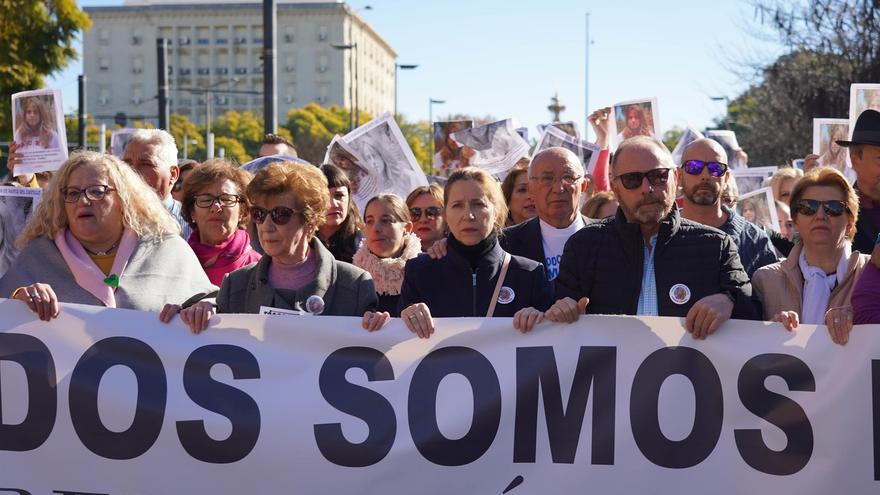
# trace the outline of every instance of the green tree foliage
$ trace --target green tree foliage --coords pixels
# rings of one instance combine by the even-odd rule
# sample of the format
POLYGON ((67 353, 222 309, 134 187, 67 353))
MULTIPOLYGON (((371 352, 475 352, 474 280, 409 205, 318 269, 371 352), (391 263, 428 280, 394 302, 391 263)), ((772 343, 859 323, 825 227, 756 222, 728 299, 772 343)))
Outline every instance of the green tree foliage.
POLYGON ((225 158, 234 162, 241 164, 251 160, 252 156, 247 153, 241 142, 233 138, 224 136, 220 136, 214 138, 214 143, 215 157, 219 156, 219 150, 223 147, 225 154, 225 158))
POLYGON ((849 87, 851 83, 879 81, 880 76, 880 5, 871 0, 816 0, 804 3, 794 3, 770 0, 758 0, 755 4, 757 20, 762 27, 768 28, 789 51, 772 62, 758 68, 759 81, 729 103, 729 114, 719 121, 720 126, 734 129, 741 146, 749 153, 751 165, 768 165, 785 163, 794 158, 802 157, 811 151, 812 118, 848 118, 849 87))
POLYGON ((409 122, 405 120, 402 116, 398 116, 397 122, 413 153, 417 161, 426 173, 430 173, 433 159, 433 147, 432 130, 427 121, 409 122))
POLYGON ((667 148, 671 151, 675 148, 684 132, 684 130, 678 126, 674 126, 674 127, 664 132, 662 141, 667 148))
MULTIPOLYGON (((288 114, 284 126, 292 135, 299 157, 316 165, 322 163, 326 149, 335 134, 344 135, 349 131, 349 111, 339 106, 322 107, 315 103, 310 103, 304 107, 291 110, 288 114)), ((361 118, 366 122, 373 118, 361 111, 361 118)))
MULTIPOLYGON (((65 123, 67 140, 69 147, 78 147, 79 133, 79 124, 78 117, 74 115, 67 115, 64 117, 65 123)), ((95 150, 99 149, 100 133, 100 125, 96 124, 91 116, 86 118, 86 147, 95 150)), ((105 143, 108 149, 112 132, 112 128, 105 128, 105 143)))
POLYGON ((186 157, 190 159, 201 160, 205 160, 205 148, 204 135, 200 130, 196 124, 191 121, 185 116, 178 114, 171 114, 169 126, 170 132, 175 139, 178 149, 180 158, 184 157, 184 142, 186 142, 186 157))
POLYGON ((43 87, 44 77, 60 70, 77 57, 73 44, 77 35, 91 27, 91 22, 86 14, 79 9, 75 0, 0 0, 0 71, 0 135, 11 136, 11 117, 10 98, 13 93, 43 87))

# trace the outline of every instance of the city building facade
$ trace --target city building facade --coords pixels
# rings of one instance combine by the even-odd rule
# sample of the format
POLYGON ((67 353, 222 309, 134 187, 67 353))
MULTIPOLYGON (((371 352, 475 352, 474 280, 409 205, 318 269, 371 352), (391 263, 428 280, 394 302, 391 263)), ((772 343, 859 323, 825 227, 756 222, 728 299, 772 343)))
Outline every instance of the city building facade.
MULTIPOLYGON (((196 123, 204 123, 210 114, 212 120, 226 111, 252 111, 262 115, 263 101, 263 49, 262 2, 254 0, 221 1, 213 0, 128 0, 121 6, 83 8, 94 24, 85 35, 83 55, 88 111, 98 123, 112 123, 124 114, 126 119, 157 121, 157 38, 168 38, 169 92, 171 114, 182 114, 196 123)), ((288 112, 312 102, 325 106, 337 105, 350 109, 355 98, 361 110, 377 115, 394 109, 396 52, 363 19, 353 8, 342 2, 308 2, 279 0, 277 4, 276 55, 276 85, 279 122, 283 123, 288 112), (333 45, 357 45, 352 49, 336 49, 333 45), (356 94, 350 89, 353 80, 356 94)))

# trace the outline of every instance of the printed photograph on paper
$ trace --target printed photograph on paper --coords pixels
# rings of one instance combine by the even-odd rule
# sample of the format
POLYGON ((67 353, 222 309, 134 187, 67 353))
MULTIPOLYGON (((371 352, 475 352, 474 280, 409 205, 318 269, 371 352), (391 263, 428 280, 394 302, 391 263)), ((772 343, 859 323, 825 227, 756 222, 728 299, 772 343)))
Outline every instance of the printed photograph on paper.
POLYGON ((599 146, 584 140, 576 138, 563 132, 554 126, 549 126, 545 128, 540 140, 534 151, 535 154, 548 148, 555 147, 561 147, 569 150, 576 154, 581 162, 584 174, 592 174, 596 164, 600 150, 599 146))
POLYGON ((682 158, 685 148, 692 142, 704 138, 704 135, 699 131, 688 125, 681 136, 672 153, 673 161, 676 166, 680 166, 682 163, 682 158))
POLYGON ((19 251, 15 244, 15 240, 23 230, 26 223, 35 211, 42 197, 42 190, 38 188, 28 188, 22 187, 0 186, 0 278, 7 271, 18 255, 19 251))
POLYGON ((848 163, 848 148, 838 145, 836 141, 849 139, 849 119, 813 119, 813 154, 819 155, 818 166, 825 166, 835 168, 853 181, 855 175, 848 163))
POLYGON ((392 193, 404 198, 414 189, 428 184, 425 176, 403 135, 390 113, 386 113, 345 135, 341 140, 352 155, 358 159, 357 169, 346 170, 349 175, 357 175, 357 187, 352 184, 354 198, 358 208, 362 211, 367 201, 376 195, 382 193, 392 193))
POLYGON ((770 187, 763 187, 740 196, 736 208, 738 213, 751 223, 778 231, 779 229, 778 217, 772 190, 770 187))
POLYGON ((614 117, 612 124, 613 147, 615 148, 626 139, 638 136, 650 136, 661 139, 656 97, 629 101, 618 103, 613 106, 614 112, 614 117))
POLYGON ((452 137, 460 145, 469 148, 470 158, 470 165, 480 168, 491 174, 502 174, 511 168, 522 158, 528 156, 529 146, 516 130, 518 126, 513 119, 506 119, 481 126, 453 133, 452 137))
POLYGON ((774 174, 778 167, 772 166, 766 167, 752 167, 736 169, 732 169, 731 173, 735 181, 740 197, 762 188, 768 184, 764 183, 774 174))
POLYGON ((343 171, 349 179, 352 188, 351 193, 355 194, 359 191, 362 178, 366 176, 369 172, 361 164, 365 161, 357 155, 343 140, 339 135, 335 135, 328 146, 322 163, 335 165, 343 171))
POLYGON ((728 157, 728 165, 731 170, 746 168, 747 164, 742 159, 741 153, 742 149, 739 144, 734 131, 728 130, 710 130, 705 133, 705 137, 712 139, 719 143, 724 149, 728 157))
POLYGON ((852 130, 859 115, 865 110, 870 109, 880 111, 880 84, 874 84, 856 83, 850 85, 850 101, 849 114, 850 130, 852 130))
POLYGON ((113 130, 111 134, 110 149, 111 154, 121 159, 123 158, 124 151, 131 138, 131 135, 138 129, 134 128, 121 128, 113 130))
POLYGON ((433 169, 449 170, 466 167, 469 165, 470 152, 458 144, 451 136, 451 134, 462 130, 473 128, 473 120, 465 120, 461 121, 446 121, 433 123, 433 142, 434 146, 433 169))
MULTIPOLYGON (((554 122, 549 125, 558 129, 566 134, 580 140, 581 137, 577 123, 573 121, 567 121, 565 122, 554 122)), ((545 129, 548 127, 548 124, 539 124, 537 127, 540 134, 544 133, 545 129)))
POLYGON ((17 93, 12 95, 12 117, 13 139, 17 146, 17 152, 20 156, 20 160, 16 167, 15 174, 20 175, 32 173, 57 170, 68 157, 66 134, 60 89, 42 89, 17 93))

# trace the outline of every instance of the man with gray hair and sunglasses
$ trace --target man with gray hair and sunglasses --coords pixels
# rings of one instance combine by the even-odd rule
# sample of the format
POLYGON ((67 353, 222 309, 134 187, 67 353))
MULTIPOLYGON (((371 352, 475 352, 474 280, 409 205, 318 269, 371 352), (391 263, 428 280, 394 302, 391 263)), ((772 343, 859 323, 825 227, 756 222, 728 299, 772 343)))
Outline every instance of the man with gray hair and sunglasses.
POLYGON ((181 228, 181 235, 186 241, 193 231, 181 214, 182 205, 171 196, 172 189, 180 174, 180 170, 177 164, 177 155, 178 151, 173 136, 166 131, 158 129, 139 129, 132 133, 123 153, 123 160, 132 167, 151 188, 155 190, 166 209, 175 219, 181 228))
POLYGON ((622 142, 611 161, 611 185, 620 205, 616 216, 588 225, 570 237, 565 246, 556 285, 557 301, 545 314, 528 307, 514 318, 524 332, 544 318, 560 322, 574 322, 583 313, 602 314, 651 315, 684 317, 686 329, 696 339, 702 339, 715 331, 728 319, 757 319, 758 315, 751 297, 751 286, 732 239, 721 231, 682 218, 675 204, 676 188, 675 167, 670 152, 661 142, 652 137, 638 136, 622 142))

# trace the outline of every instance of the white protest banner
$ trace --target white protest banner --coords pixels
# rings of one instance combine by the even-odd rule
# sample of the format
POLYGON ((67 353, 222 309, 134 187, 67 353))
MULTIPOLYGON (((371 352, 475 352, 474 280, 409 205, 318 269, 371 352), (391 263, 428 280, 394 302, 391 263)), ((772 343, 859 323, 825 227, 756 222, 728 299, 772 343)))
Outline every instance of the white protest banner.
POLYGON ((12 111, 13 139, 17 146, 16 152, 20 157, 14 174, 18 175, 57 170, 68 157, 66 130, 64 119, 61 90, 57 89, 42 89, 16 93, 11 96, 12 111))
POLYGON ((2 300, 0 304, 0 467, 0 493, 40 495, 52 493, 103 494, 251 493, 514 494, 752 493, 841 494, 876 493, 880 480, 880 326, 856 326, 846 347, 831 344, 826 328, 804 325, 789 333, 778 324, 729 321, 705 341, 694 341, 675 318, 590 316, 570 325, 541 324, 526 336, 512 330, 510 319, 438 319, 431 339, 415 339, 398 320, 371 334, 359 328, 360 317, 283 318, 253 315, 219 315, 207 331, 195 336, 177 322, 162 325, 155 314, 65 304, 53 322, 39 322, 20 301, 2 300))

